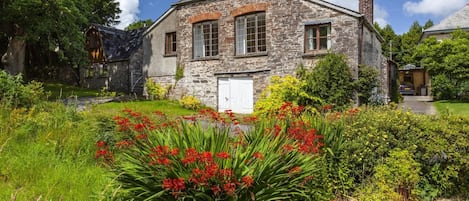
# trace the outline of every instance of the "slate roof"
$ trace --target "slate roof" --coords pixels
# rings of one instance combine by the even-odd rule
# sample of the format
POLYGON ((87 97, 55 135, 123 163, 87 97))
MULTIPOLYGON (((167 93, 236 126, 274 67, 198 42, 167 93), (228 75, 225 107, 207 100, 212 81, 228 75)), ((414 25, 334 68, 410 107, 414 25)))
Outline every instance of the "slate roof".
POLYGON ((462 9, 455 13, 444 19, 438 24, 431 27, 425 30, 424 29, 424 34, 427 33, 447 33, 459 28, 464 29, 469 29, 469 3, 462 8, 462 9))
POLYGON ((145 28, 138 29, 136 30, 126 31, 118 29, 97 24, 93 24, 90 28, 96 28, 100 33, 104 48, 104 52, 107 62, 119 61, 124 60, 128 60, 133 53, 142 46, 143 42, 143 32, 147 29, 145 28))

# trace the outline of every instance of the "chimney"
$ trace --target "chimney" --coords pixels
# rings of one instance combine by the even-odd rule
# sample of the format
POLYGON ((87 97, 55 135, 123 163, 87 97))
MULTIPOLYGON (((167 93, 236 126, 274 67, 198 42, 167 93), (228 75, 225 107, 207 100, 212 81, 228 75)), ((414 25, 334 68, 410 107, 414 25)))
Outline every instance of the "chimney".
POLYGON ((373 0, 359 0, 359 12, 363 14, 364 14, 365 18, 372 24, 374 23, 373 18, 374 7, 374 3, 373 0))

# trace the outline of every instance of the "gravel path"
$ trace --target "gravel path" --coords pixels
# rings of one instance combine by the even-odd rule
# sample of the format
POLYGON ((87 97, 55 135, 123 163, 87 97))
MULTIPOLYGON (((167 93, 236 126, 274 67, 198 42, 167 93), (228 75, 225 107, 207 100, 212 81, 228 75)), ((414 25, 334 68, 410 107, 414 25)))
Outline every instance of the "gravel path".
POLYGON ((412 111, 413 112, 417 114, 436 115, 437 111, 433 104, 433 98, 429 96, 404 96, 404 101, 400 105, 403 109, 412 111))

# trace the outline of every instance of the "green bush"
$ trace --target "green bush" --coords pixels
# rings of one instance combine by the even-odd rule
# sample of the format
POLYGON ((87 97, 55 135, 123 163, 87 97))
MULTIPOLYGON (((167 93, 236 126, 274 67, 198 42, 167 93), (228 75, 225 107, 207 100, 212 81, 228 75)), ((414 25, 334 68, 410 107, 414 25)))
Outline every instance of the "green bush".
POLYGON ((255 115, 261 116, 270 115, 279 111, 279 110, 285 102, 290 102, 297 105, 301 102, 309 102, 307 109, 314 112, 316 109, 314 108, 322 105, 322 101, 318 98, 307 94, 303 89, 306 85, 306 82, 299 80, 292 76, 288 75, 284 77, 274 76, 273 75, 270 81, 270 85, 263 91, 259 99, 255 105, 255 115))
POLYGON ((151 100, 162 100, 166 99, 168 94, 171 87, 171 85, 169 85, 166 87, 165 87, 160 84, 154 82, 153 80, 149 79, 148 79, 145 84, 146 88, 147 88, 147 92, 151 100))
POLYGON ((183 108, 194 110, 199 110, 202 105, 200 101, 200 100, 193 96, 183 96, 179 102, 183 108))
MULTIPOLYGON (((326 103, 335 105, 336 108, 348 108, 353 102, 353 78, 345 56, 340 54, 329 53, 317 63, 315 67, 310 72, 300 66, 297 72, 300 80, 306 82, 302 87, 302 91, 309 96, 321 98, 326 103)), ((312 105, 306 101, 301 101, 299 105, 312 105)))
POLYGON ((22 75, 12 76, 3 71, 0 71, 0 102, 11 107, 29 107, 41 101, 46 99, 46 93, 45 93, 41 83, 33 81, 27 84, 23 83, 22 75))
POLYGON ((440 74, 433 77, 432 78, 432 94, 434 94, 437 99, 442 100, 449 100, 454 99, 457 95, 457 90, 454 83, 445 75, 444 74, 440 74))
POLYGON ((357 93, 360 105, 361 104, 376 104, 376 101, 380 101, 378 100, 373 101, 371 98, 374 95, 377 96, 378 91, 377 91, 373 94, 373 90, 377 89, 379 86, 379 79, 378 81, 379 72, 378 70, 372 67, 364 65, 360 65, 359 68, 359 75, 358 80, 355 81, 353 85, 356 93, 357 93))

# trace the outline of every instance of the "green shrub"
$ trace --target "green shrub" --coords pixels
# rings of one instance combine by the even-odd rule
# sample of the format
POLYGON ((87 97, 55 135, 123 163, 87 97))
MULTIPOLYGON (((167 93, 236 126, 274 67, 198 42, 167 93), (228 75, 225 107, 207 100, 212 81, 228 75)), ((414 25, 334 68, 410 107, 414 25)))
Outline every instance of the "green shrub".
POLYGON ((371 179, 371 183, 366 183, 362 190, 358 191, 358 200, 365 200, 374 201, 377 200, 387 200, 391 201, 398 200, 407 200, 412 197, 415 198, 416 195, 414 189, 420 180, 420 164, 414 160, 412 154, 405 150, 396 149, 390 151, 388 159, 387 157, 384 163, 376 166, 374 175, 371 179))
POLYGON ((316 107, 322 105, 322 101, 318 98, 309 95, 303 91, 303 87, 305 87, 306 83, 292 76, 288 75, 284 77, 274 76, 271 77, 270 84, 262 93, 259 100, 255 103, 255 115, 262 116, 270 115, 274 113, 278 112, 282 105, 286 102, 290 102, 297 105, 301 102, 306 102, 308 99, 308 109, 314 112, 316 107))
POLYGON ((378 81, 379 72, 378 70, 372 67, 364 65, 360 65, 359 68, 359 75, 358 80, 355 81, 353 85, 356 92, 358 96, 359 102, 361 104, 375 104, 372 99, 372 94, 376 96, 378 92, 375 92, 375 94, 373 94, 373 90, 377 89, 379 86, 379 79, 378 81))
MULTIPOLYGON (((345 56, 340 54, 329 53, 317 63, 315 67, 310 72, 300 66, 297 72, 300 80, 305 83, 302 87, 302 91, 309 96, 321 98, 326 103, 335 105, 336 108, 345 108, 351 106, 354 98, 353 95, 353 78, 345 56)), ((312 105, 306 101, 301 101, 299 105, 312 105)))
POLYGON ((454 99, 457 95, 457 90, 454 83, 446 76, 446 75, 442 74, 441 75, 437 75, 433 77, 432 78, 432 94, 434 94, 437 99, 444 100, 449 100, 454 99))
POLYGON ((171 85, 169 85, 166 87, 165 87, 160 84, 155 83, 153 80, 149 79, 146 80, 145 87, 146 85, 148 95, 151 100, 162 100, 166 99, 168 94, 171 87, 171 85))
POLYGON ((191 95, 182 97, 180 101, 179 102, 183 108, 194 110, 199 110, 202 105, 200 101, 200 100, 193 96, 189 96, 191 95))
POLYGON ((46 93, 45 93, 41 83, 33 81, 27 84, 23 83, 22 75, 12 76, 3 71, 0 71, 0 102, 9 106, 14 107, 29 107, 41 101, 46 99, 46 93))

